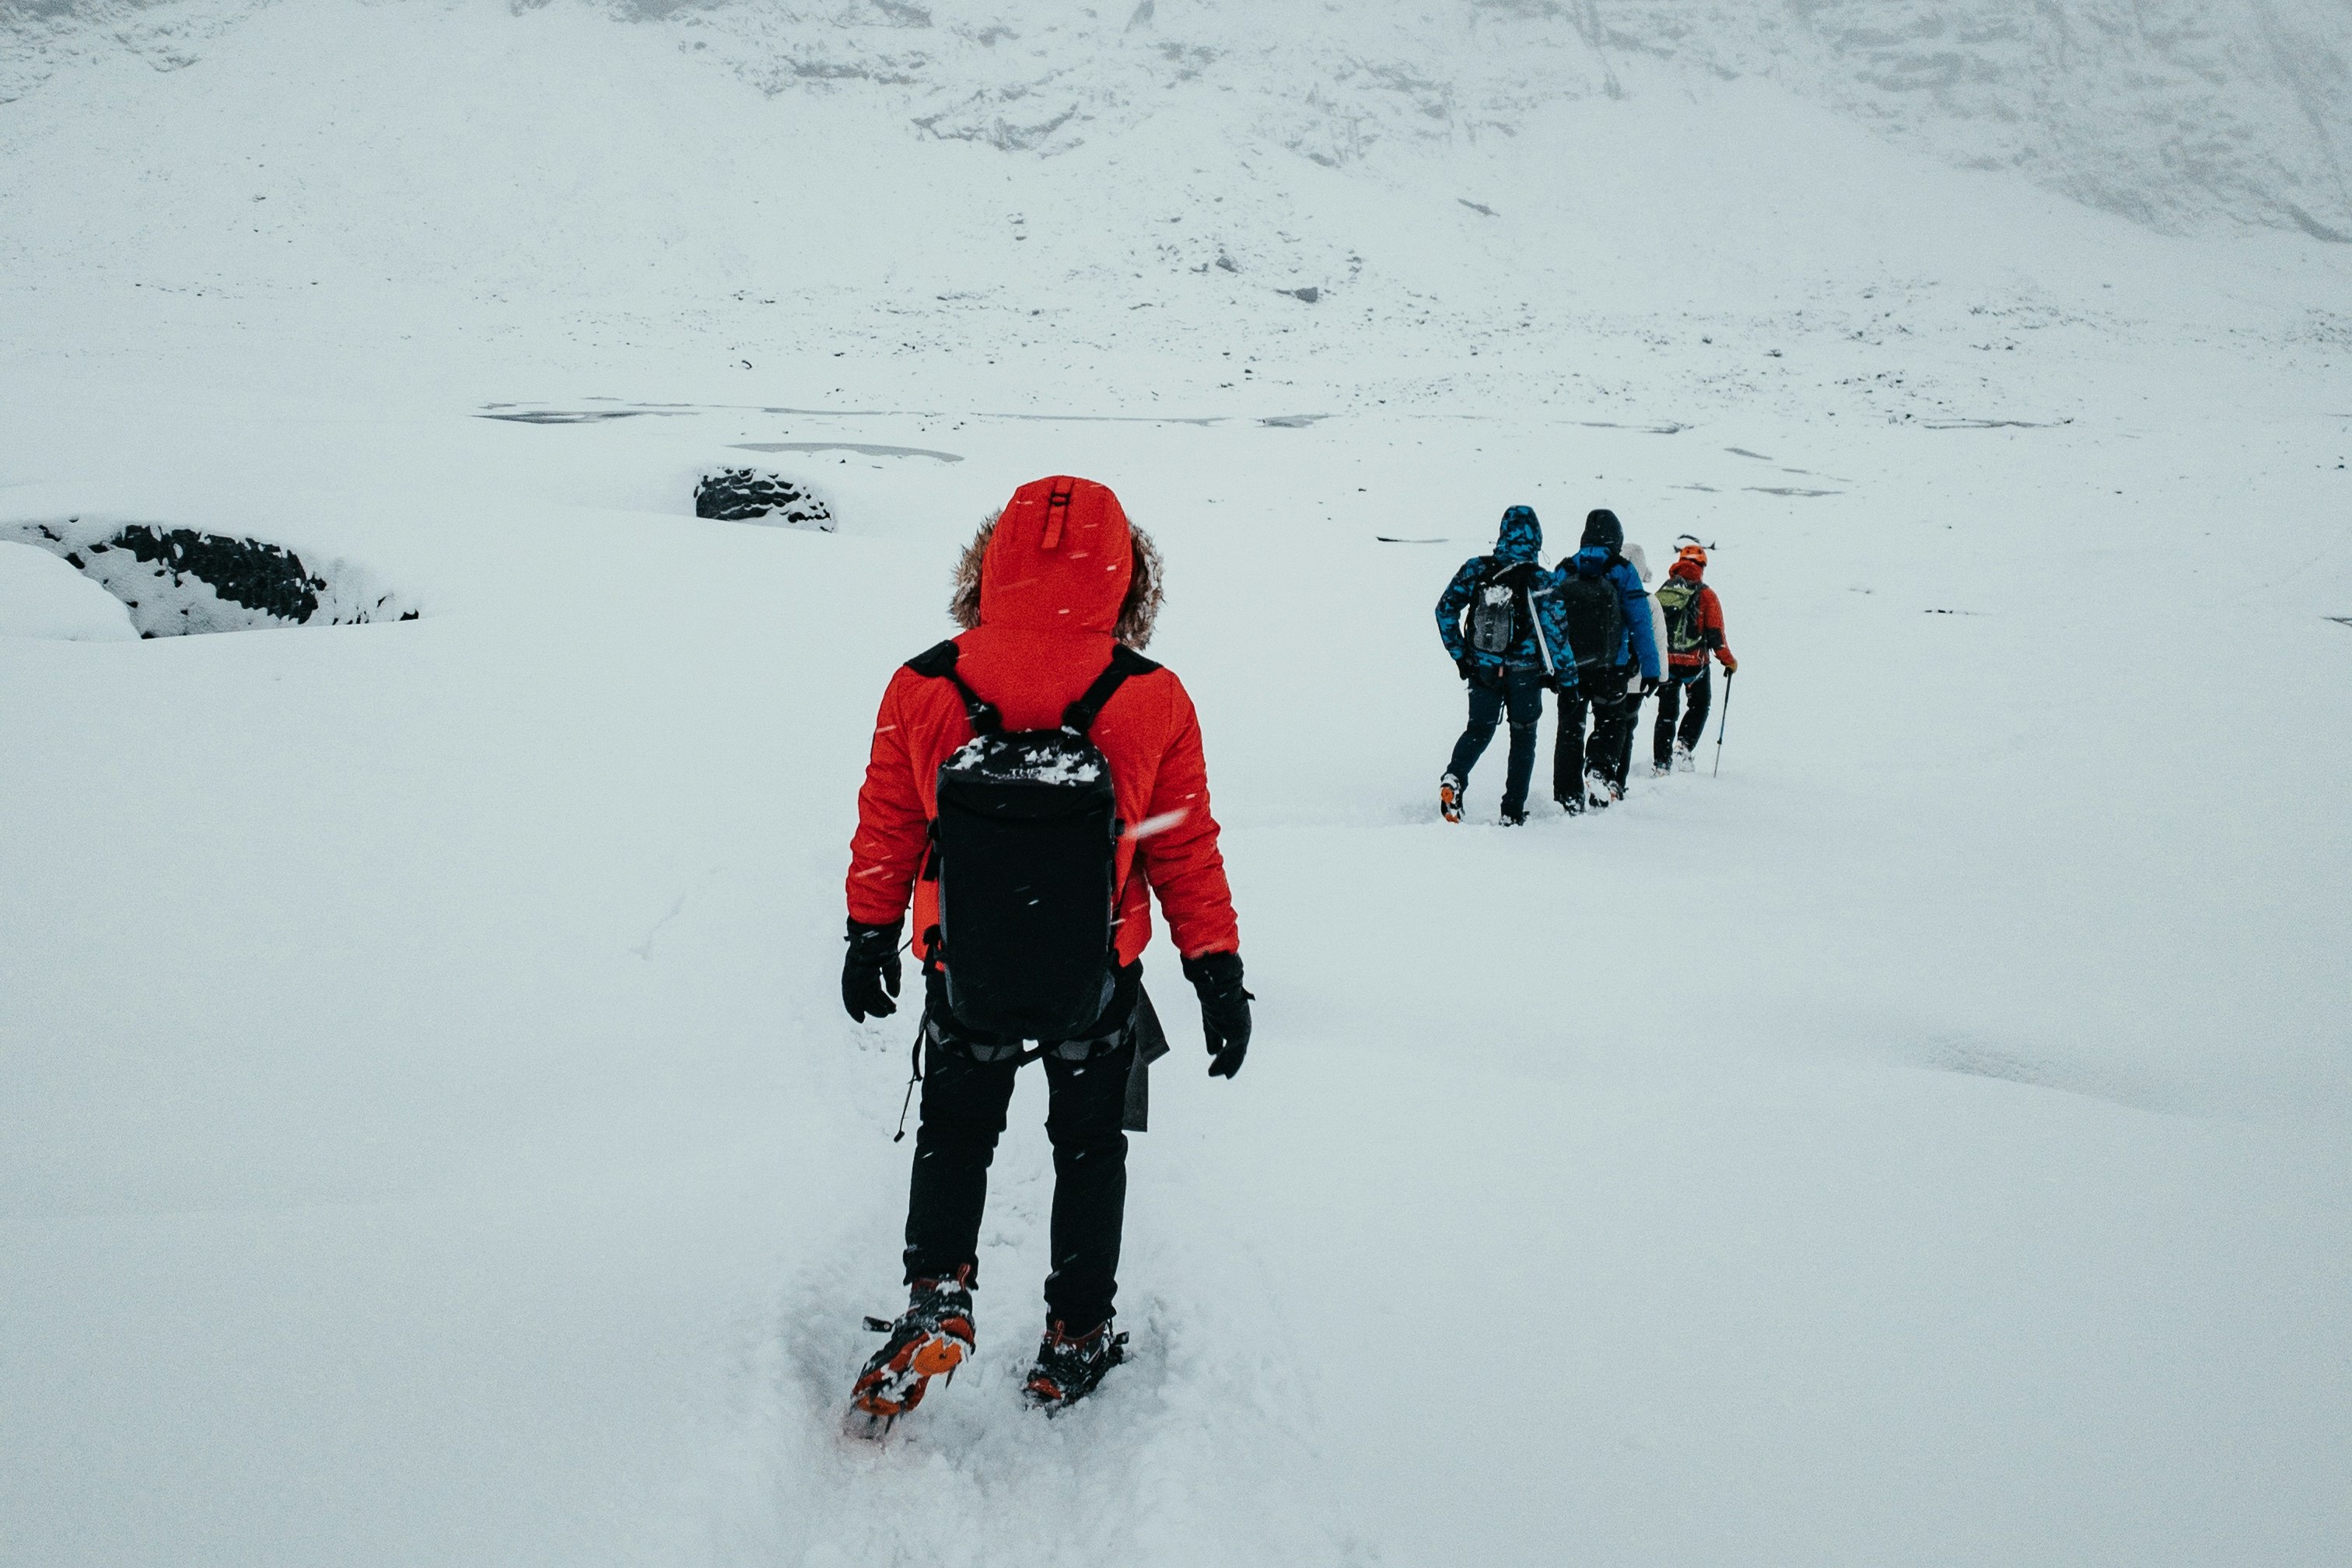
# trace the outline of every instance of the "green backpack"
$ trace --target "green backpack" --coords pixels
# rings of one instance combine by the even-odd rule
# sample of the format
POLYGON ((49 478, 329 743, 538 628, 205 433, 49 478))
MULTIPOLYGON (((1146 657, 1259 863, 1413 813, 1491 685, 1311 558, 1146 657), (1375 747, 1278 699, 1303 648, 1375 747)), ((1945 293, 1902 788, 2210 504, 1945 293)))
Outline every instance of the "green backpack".
POLYGON ((1703 584, 1685 577, 1671 577, 1654 595, 1664 615, 1670 657, 1703 658, 1704 647, 1699 611, 1703 584))

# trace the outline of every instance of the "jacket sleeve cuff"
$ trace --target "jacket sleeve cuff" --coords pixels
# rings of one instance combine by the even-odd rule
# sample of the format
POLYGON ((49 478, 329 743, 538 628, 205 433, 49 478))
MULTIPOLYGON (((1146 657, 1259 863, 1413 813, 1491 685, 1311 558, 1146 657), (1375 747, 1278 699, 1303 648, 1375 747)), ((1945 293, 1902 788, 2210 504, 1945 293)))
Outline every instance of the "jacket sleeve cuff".
POLYGON ((1243 972, 1243 962, 1238 952, 1230 951, 1214 951, 1184 957, 1181 961, 1181 968, 1186 979, 1198 987, 1207 984, 1240 984, 1243 972))
POLYGON ((886 923, 862 922, 853 916, 846 921, 846 940, 854 946, 887 947, 894 950, 898 944, 904 926, 903 917, 886 923))

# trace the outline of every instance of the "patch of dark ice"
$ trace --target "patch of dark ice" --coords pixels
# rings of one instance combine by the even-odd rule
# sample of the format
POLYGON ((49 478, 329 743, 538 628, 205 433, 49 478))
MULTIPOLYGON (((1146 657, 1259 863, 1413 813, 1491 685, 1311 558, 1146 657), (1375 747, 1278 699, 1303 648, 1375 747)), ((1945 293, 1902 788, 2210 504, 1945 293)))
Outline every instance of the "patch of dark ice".
POLYGON ((949 463, 958 463, 964 460, 961 455, 940 450, 876 444, 835 442, 776 442, 772 443, 731 443, 731 448, 766 453, 791 452, 814 453, 832 451, 844 451, 869 457, 909 458, 920 457, 949 463))

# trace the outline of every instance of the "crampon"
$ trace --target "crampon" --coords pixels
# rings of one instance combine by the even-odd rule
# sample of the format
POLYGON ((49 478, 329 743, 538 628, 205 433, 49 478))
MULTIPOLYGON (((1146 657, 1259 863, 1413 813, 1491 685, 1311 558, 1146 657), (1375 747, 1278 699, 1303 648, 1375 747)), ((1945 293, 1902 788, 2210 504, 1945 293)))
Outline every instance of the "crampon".
POLYGON ((865 1365, 852 1388, 852 1415, 864 1417, 875 1436, 886 1435, 898 1417, 919 1406, 933 1375, 951 1380, 956 1370, 973 1351, 974 1341, 970 1289, 961 1272, 952 1279, 914 1281, 908 1307, 895 1322, 871 1317, 865 1320, 867 1330, 889 1336, 865 1365))
POLYGON ((1058 1321, 1050 1325, 1041 1342, 1036 1360, 1024 1384, 1024 1395, 1029 1404, 1050 1413, 1063 1409, 1093 1391, 1108 1370, 1123 1362, 1129 1337, 1123 1332, 1114 1333, 1108 1321, 1086 1334, 1071 1335, 1058 1321))

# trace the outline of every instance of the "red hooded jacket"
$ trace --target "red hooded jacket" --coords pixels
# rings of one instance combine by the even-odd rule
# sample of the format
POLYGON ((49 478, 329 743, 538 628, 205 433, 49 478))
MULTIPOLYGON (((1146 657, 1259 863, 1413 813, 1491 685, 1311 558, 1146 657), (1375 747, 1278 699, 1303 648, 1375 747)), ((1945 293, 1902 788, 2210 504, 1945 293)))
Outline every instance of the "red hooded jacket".
MULTIPOLYGON (((997 708, 1008 730, 1051 728, 1109 663, 1114 632, 1132 574, 1132 542, 1128 521, 1113 491, 1094 481, 1058 476, 1024 485, 1005 507, 986 548, 981 579, 980 626, 959 636, 958 673, 979 696, 997 708), (1048 504, 1058 489, 1067 504, 1048 504)), ((1211 808, 1199 727, 1192 701, 1174 672, 1160 669, 1129 679, 1103 709, 1089 735, 1110 764, 1119 816, 1132 826, 1118 849, 1118 956, 1122 964, 1135 962, 1151 939, 1150 889, 1156 891, 1183 956, 1238 950, 1238 932, 1211 808)), ((930 952, 938 921, 936 885, 920 879, 940 763, 973 734, 954 684, 900 668, 884 693, 864 784, 846 886, 848 915, 862 923, 886 925, 901 918, 912 896, 917 953, 930 952)))
POLYGON ((1726 641, 1724 619, 1720 602, 1713 588, 1704 585, 1701 568, 1687 559, 1678 560, 1670 570, 1671 575, 1701 584, 1696 598, 1696 621, 1702 646, 1693 653, 1669 652, 1669 667, 1680 669, 1695 669, 1704 666, 1710 651, 1720 660, 1726 660, 1729 653, 1726 641))

